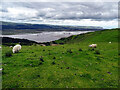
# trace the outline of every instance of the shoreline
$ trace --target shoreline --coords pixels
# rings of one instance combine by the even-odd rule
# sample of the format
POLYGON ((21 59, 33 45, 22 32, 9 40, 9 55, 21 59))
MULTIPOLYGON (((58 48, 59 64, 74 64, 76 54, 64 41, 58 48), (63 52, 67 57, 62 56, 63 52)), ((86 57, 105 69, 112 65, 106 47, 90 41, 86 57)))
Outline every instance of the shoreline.
POLYGON ((30 34, 32 33, 28 34, 29 33, 25 34, 21 34, 17 35, 19 34, 15 35, 1 35, 0 37, 7 37, 15 39, 26 39, 32 41, 34 41, 38 43, 43 43, 50 42, 61 39, 62 38, 67 38, 73 35, 77 35, 90 32, 94 32, 92 31, 71 31, 73 32, 69 31, 63 31, 61 32, 58 31, 54 32, 45 32, 30 34))

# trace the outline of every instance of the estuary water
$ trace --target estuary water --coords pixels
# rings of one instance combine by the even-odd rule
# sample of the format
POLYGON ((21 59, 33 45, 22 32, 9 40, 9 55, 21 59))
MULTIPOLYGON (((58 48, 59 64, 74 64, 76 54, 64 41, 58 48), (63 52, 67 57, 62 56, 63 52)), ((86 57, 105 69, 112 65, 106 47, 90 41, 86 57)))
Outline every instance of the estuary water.
POLYGON ((53 32, 44 32, 32 34, 28 33, 24 34, 10 35, 2 35, 2 37, 9 37, 13 38, 26 39, 38 42, 48 42, 60 39, 61 38, 63 38, 68 37, 72 35, 76 35, 89 32, 93 32, 91 31, 53 31, 55 32, 51 31, 53 32))

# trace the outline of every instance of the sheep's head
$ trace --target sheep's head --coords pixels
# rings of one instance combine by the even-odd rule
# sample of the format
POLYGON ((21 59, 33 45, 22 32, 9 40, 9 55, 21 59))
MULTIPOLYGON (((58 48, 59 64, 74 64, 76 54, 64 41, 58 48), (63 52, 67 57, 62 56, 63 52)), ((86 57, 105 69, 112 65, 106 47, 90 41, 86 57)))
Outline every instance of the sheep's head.
POLYGON ((89 47, 92 47, 92 45, 89 45, 89 47))
POLYGON ((15 53, 15 50, 13 50, 13 53, 15 53))
POLYGON ((15 53, 19 52, 19 50, 13 50, 13 53, 15 53))

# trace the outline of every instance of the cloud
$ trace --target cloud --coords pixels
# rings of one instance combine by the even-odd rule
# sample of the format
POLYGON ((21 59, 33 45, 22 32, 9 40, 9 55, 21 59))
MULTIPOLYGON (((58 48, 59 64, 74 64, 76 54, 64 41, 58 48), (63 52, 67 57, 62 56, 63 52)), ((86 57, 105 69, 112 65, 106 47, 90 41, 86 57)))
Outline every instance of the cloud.
POLYGON ((93 1, 87 0, 3 0, 3 2, 119 2, 119 0, 91 0, 93 1))
POLYGON ((35 17, 37 17, 37 12, 38 14, 37 10, 26 8, 21 7, 17 7, 15 8, 7 8, 7 12, 3 12, 3 17, 6 18, 19 19, 25 19, 35 17))
POLYGON ((2 10, 0 7, 0 13, 2 13, 0 16, 1 17, 0 19, 6 21, 26 22, 35 23, 41 23, 58 24, 62 25, 60 24, 67 25, 65 24, 76 25, 83 25, 82 22, 85 23, 89 22, 89 23, 85 25, 93 25, 93 22, 96 26, 96 24, 101 25, 105 27, 107 26, 106 23, 109 22, 108 25, 111 25, 111 22, 114 22, 113 27, 117 25, 116 21, 118 17, 118 4, 115 2, 98 2, 100 3, 94 2, 18 2, 4 2, 2 6, 3 6, 2 10), (101 24, 104 23, 106 24, 101 24))

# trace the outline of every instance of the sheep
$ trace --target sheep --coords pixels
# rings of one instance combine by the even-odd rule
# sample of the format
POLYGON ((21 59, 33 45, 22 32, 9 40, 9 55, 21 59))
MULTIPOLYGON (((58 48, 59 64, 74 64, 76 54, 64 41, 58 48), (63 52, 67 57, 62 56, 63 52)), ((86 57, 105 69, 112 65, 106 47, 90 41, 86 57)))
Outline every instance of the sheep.
POLYGON ((4 69, 0 68, 0 72, 1 71, 4 69))
POLYGON ((111 43, 110 41, 109 43, 111 43))
POLYGON ((97 47, 97 44, 92 44, 92 47, 95 48, 97 47))
POLYGON ((57 46, 59 44, 51 44, 51 46, 57 46))
POLYGON ((89 47, 96 48, 97 46, 97 44, 93 44, 89 45, 89 47))
POLYGON ((0 45, 0 50, 2 48, 0 45))
POLYGON ((20 48, 21 50, 21 45, 18 44, 14 46, 12 50, 14 54, 15 53, 19 52, 20 48))

